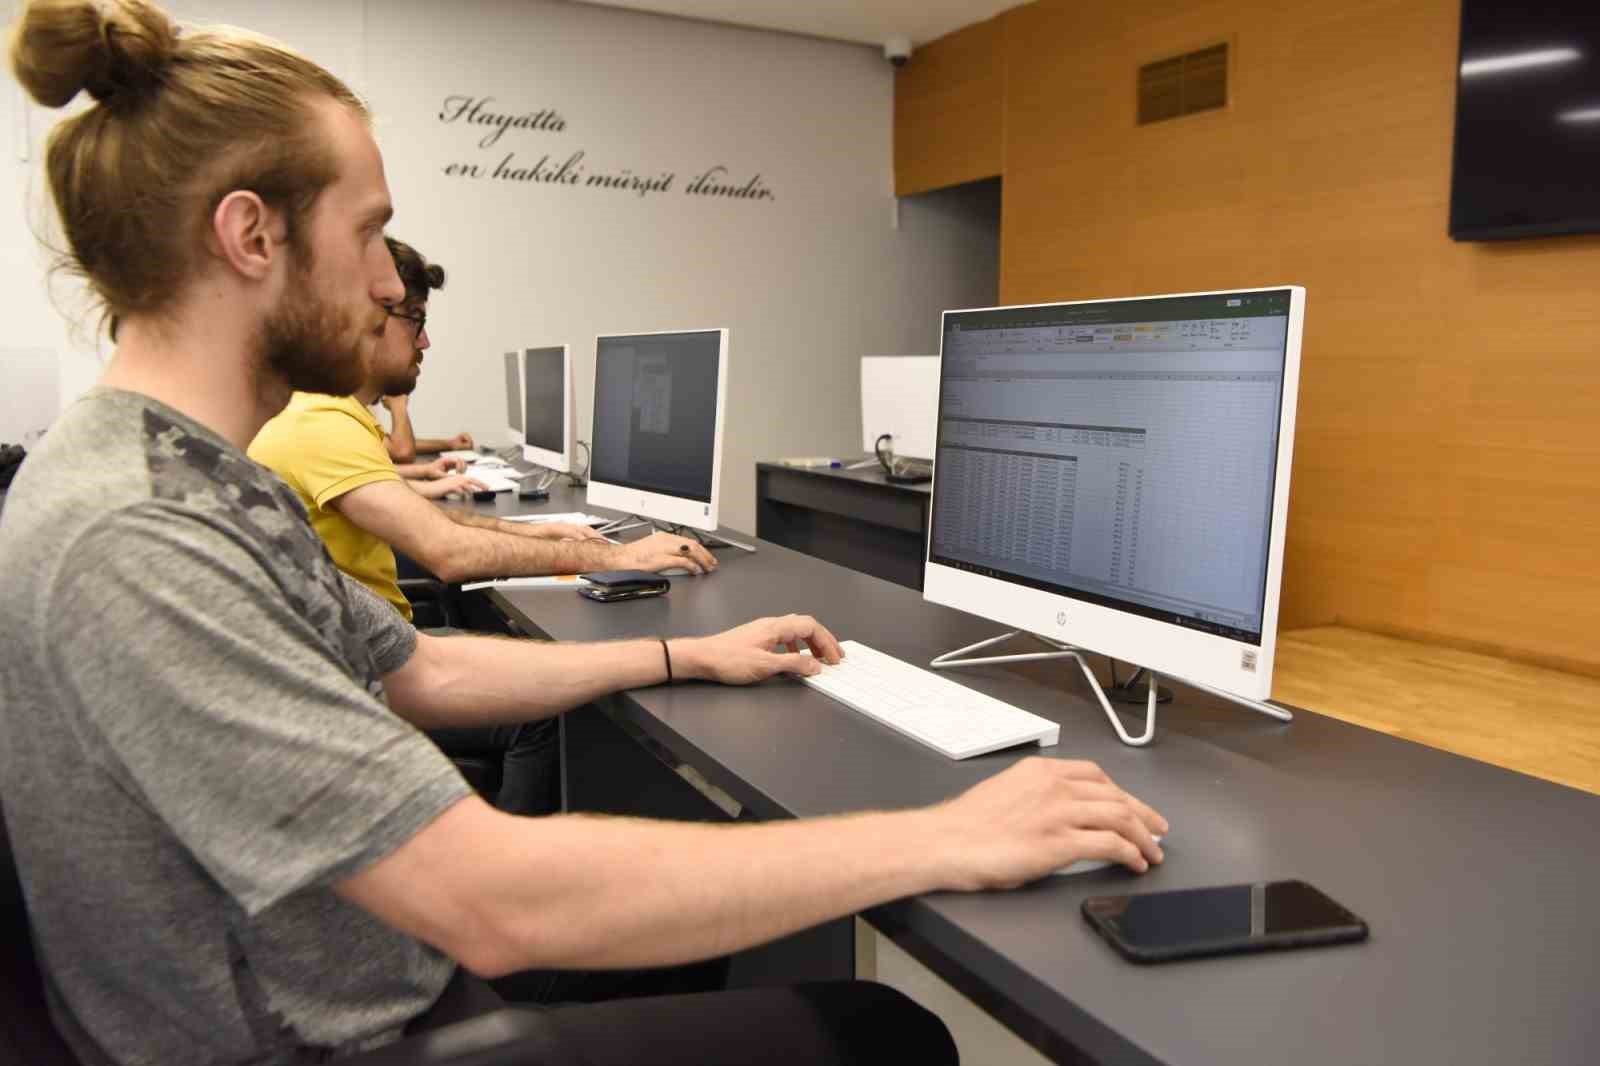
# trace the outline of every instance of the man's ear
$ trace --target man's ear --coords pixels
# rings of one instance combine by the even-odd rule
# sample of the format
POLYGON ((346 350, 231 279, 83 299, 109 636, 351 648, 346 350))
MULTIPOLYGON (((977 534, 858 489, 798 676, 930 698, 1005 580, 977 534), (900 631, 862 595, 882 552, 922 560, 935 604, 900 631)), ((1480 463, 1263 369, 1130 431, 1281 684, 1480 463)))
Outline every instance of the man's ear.
POLYGON ((254 191, 234 190, 222 199, 214 212, 208 241, 214 253, 240 275, 256 280, 264 280, 270 273, 279 248, 287 239, 287 224, 278 212, 269 208, 254 191))

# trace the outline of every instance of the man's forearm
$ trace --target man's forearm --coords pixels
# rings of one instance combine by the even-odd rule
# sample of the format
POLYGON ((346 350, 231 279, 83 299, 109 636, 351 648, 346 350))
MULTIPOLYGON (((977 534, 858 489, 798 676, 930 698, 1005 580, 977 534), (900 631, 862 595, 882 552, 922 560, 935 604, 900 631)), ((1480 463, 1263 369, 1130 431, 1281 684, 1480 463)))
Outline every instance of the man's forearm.
POLYGON ((707 676, 707 663, 694 639, 672 639, 666 652, 658 639, 592 644, 563 644, 472 636, 434 637, 419 633, 417 649, 405 667, 384 679, 390 708, 421 729, 509 724, 549 717, 613 692, 663 683, 667 678, 667 655, 671 653, 674 679, 683 680, 707 676))
POLYGON ((526 532, 519 523, 509 522, 495 517, 464 510, 445 509, 443 513, 454 522, 460 525, 478 529, 486 529, 511 535, 524 536, 526 532))
MULTIPOLYGON (((412 555, 439 578, 451 583, 480 579, 581 573, 619 568, 622 547, 602 541, 559 541, 534 537, 458 521, 457 535, 442 543, 429 542, 421 555, 412 555)), ((453 517, 461 512, 446 511, 453 517)))
POLYGON ((559 815, 522 828, 506 815, 479 854, 496 856, 482 871, 495 943, 485 969, 504 973, 529 968, 616 968, 672 965, 733 952, 891 900, 943 887, 943 877, 928 849, 930 811, 910 811, 751 826, 670 825, 633 820, 559 815), (650 871, 641 884, 639 870, 650 871))
POLYGON ((385 442, 391 458, 398 462, 410 462, 415 459, 418 450, 406 403, 397 403, 388 408, 391 418, 392 428, 385 442))
POLYGON ((416 453, 437 453, 454 449, 452 440, 429 438, 414 439, 414 448, 416 453))

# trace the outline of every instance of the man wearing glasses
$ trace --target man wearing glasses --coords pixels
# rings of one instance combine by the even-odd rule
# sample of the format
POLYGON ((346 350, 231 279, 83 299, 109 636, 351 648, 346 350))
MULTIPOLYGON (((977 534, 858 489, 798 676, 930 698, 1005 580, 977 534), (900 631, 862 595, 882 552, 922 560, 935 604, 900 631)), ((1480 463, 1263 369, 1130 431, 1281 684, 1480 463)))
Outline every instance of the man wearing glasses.
MULTIPOLYGON (((470 433, 462 432, 448 439, 416 438, 409 412, 409 393, 380 396, 381 403, 390 414, 392 429, 383 439, 386 451, 406 477, 442 478, 452 471, 464 468, 465 463, 459 460, 442 459, 427 463, 417 462, 419 455, 455 450, 473 450, 476 444, 470 433), (405 464, 413 464, 421 474, 406 473, 405 464)), ((427 347, 424 340, 426 311, 399 310, 394 314, 411 322, 418 350, 427 347)), ((441 287, 443 280, 443 270, 435 265, 430 266, 437 274, 441 287)), ((393 254, 398 243, 388 238, 393 254)))
POLYGON ((382 430, 368 407, 384 396, 409 394, 415 387, 429 339, 425 328, 429 291, 443 286, 444 272, 406 244, 391 238, 387 242, 406 292, 403 302, 390 308, 390 320, 375 348, 364 386, 352 396, 338 397, 296 392, 282 413, 267 422, 250 446, 249 455, 278 474, 295 490, 337 565, 390 602, 409 621, 412 609, 398 585, 394 551, 401 551, 441 579, 453 583, 476 579, 626 569, 657 571, 679 566, 698 574, 716 569, 716 560, 700 544, 662 532, 625 545, 612 544, 584 526, 510 523, 469 512, 437 508, 424 499, 474 487, 470 479, 454 476, 428 481, 406 481, 405 475, 427 477, 431 463, 397 468, 384 448, 382 430))

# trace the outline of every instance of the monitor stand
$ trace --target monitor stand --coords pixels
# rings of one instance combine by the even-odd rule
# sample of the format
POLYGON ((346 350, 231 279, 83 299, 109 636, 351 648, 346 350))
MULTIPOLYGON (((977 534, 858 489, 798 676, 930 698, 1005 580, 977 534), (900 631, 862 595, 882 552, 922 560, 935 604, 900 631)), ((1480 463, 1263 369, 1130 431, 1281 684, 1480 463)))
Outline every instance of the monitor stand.
POLYGON ((523 482, 526 489, 547 491, 561 475, 559 471, 554 470, 540 464, 524 459, 520 446, 514 445, 492 451, 492 455, 511 467, 513 473, 509 475, 523 482))
MULTIPOLYGON (((1125 683, 1115 687, 1132 692, 1132 686, 1140 674, 1146 675, 1147 689, 1144 700, 1146 707, 1144 730, 1139 736, 1131 735, 1112 706, 1106 692, 1084 658, 1085 650, 1035 634, 1028 634, 1050 647, 1052 651, 971 658, 961 658, 969 653, 997 644, 1019 635, 1020 631, 1011 631, 938 656, 928 664, 934 669, 952 669, 979 665, 1012 663, 1070 658, 1076 661, 1119 739, 1128 746, 1146 746, 1154 739, 1156 708, 1162 697, 1156 673, 1141 668, 1125 683)), ((1285 722, 1294 720, 1291 712, 1271 704, 1246 698, 1196 682, 1184 680, 1183 684, 1285 722)))
MULTIPOLYGON (((758 550, 755 546, 731 540, 716 534, 681 526, 672 526, 665 531, 691 537, 707 548, 723 546, 735 548, 754 554, 758 550)), ((643 527, 659 529, 658 523, 654 520, 635 514, 615 521, 599 528, 597 532, 609 537, 617 533, 643 527)))
POLYGON ((758 553, 756 546, 728 539, 718 534, 707 533, 702 531, 692 531, 690 535, 699 540, 702 545, 708 548, 723 546, 739 549, 751 554, 758 553))
MULTIPOLYGON (((1110 666, 1112 685, 1104 689, 1108 699, 1115 703, 1124 704, 1141 704, 1147 701, 1146 693, 1140 690, 1139 684, 1148 672, 1144 667, 1135 667, 1133 672, 1125 679, 1117 679, 1117 661, 1108 659, 1110 666)), ((1169 688, 1158 685, 1157 692, 1157 704, 1172 702, 1174 692, 1169 688)))

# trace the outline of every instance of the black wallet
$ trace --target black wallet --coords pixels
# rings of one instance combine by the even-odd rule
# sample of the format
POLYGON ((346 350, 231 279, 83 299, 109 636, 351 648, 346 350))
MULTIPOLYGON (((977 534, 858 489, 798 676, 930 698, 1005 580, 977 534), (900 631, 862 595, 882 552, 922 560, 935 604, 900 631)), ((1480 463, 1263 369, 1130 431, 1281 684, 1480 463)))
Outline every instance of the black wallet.
POLYGON ((665 594, 670 588, 670 581, 660 575, 640 570, 622 570, 597 572, 579 575, 589 584, 579 589, 579 593, 588 598, 603 602, 649 597, 665 594))

